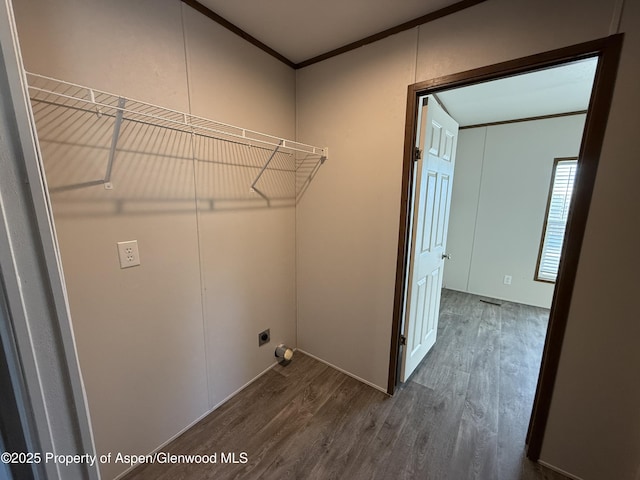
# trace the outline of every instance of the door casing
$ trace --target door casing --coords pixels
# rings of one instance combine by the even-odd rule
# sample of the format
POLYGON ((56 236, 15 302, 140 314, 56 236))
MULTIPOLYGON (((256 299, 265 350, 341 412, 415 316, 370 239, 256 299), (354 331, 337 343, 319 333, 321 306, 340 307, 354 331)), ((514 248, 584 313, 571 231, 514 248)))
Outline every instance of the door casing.
POLYGON ((410 85, 408 89, 405 128, 404 153, 395 292, 387 392, 393 396, 399 378, 398 369, 401 351, 401 329, 405 291, 405 281, 411 243, 409 236, 410 199, 412 198, 413 154, 419 97, 451 89, 544 69, 587 58, 597 57, 598 61, 592 93, 587 113, 578 162, 580 173, 576 181, 565 237, 561 263, 555 287, 537 387, 527 437, 527 457, 535 462, 539 459, 558 367, 587 219, 615 83, 624 34, 617 34, 604 38, 459 73, 436 78, 410 85))

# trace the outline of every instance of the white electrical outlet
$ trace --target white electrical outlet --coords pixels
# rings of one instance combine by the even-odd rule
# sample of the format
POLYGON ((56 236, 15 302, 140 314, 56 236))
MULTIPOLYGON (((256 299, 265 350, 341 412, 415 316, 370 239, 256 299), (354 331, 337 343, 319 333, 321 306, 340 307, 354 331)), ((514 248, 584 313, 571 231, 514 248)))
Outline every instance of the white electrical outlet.
POLYGON ((117 242, 117 246, 120 264, 120 268, 126 268, 136 266, 141 264, 140 259, 137 240, 131 240, 133 241, 117 242))
POLYGON ((512 283, 512 276, 510 275, 505 275, 503 281, 504 285, 511 285, 512 283))

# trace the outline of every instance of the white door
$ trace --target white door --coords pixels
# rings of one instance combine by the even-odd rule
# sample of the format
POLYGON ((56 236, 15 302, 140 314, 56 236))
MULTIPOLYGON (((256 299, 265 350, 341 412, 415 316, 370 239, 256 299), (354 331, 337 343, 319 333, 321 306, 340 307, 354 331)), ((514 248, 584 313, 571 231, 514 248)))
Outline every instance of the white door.
POLYGON ((442 108, 433 97, 422 98, 418 121, 417 146, 420 150, 420 157, 415 164, 413 186, 414 193, 410 251, 405 306, 404 329, 406 344, 403 351, 401 381, 405 382, 436 341, 448 225, 458 132, 458 124, 442 108))

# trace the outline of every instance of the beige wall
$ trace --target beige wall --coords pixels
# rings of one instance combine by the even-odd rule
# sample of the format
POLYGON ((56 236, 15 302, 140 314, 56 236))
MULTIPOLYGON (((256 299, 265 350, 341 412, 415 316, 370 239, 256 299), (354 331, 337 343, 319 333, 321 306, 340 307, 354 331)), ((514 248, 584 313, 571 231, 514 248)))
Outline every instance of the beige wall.
POLYGON ((330 157, 316 177, 297 208, 298 322, 298 343, 300 348, 386 390, 397 245, 406 89, 414 80, 416 31, 412 30, 360 49, 298 71, 297 97, 298 119, 298 140, 315 139, 330 147, 330 157))
MULTIPOLYGON (((274 347, 280 340, 295 346, 295 210, 292 205, 270 209, 248 188, 256 168, 221 167, 224 171, 213 171, 210 162, 195 161, 189 136, 124 123, 110 191, 98 186, 51 194, 81 367, 84 378, 98 453, 116 452, 139 454, 150 452, 174 436, 272 364, 274 347), (133 239, 139 242, 142 266, 120 270, 115 242, 133 239), (258 349, 257 333, 271 327, 271 345, 258 349), (230 182, 210 181, 213 175, 234 181, 230 182)), ((24 61, 29 71, 96 88, 288 138, 295 137, 295 72, 176 0, 62 1, 29 0, 14 3, 24 61)), ((88 115, 79 123, 61 120, 50 122, 45 109, 36 114, 49 185, 55 187, 99 178, 104 170, 114 122, 88 115)), ((125 466, 102 465, 103 478, 114 478, 125 466)))
POLYGON ((552 172, 555 158, 577 157, 586 115, 573 116, 461 130, 459 136, 447 245, 447 251, 453 258, 445 264, 444 287, 521 303, 550 308, 555 285, 534 280, 552 172), (503 285, 504 274, 512 276, 512 285, 503 285))
MULTIPOLYGON (((386 387, 397 240, 406 84, 608 36, 615 1, 519 2, 491 0, 427 25, 297 71, 298 140, 329 145, 332 155, 297 210, 298 266, 298 340, 300 347, 381 387, 386 387)), ((632 379, 640 363, 638 327, 633 291, 638 291, 636 246, 639 223, 611 212, 630 212, 623 206, 638 202, 638 190, 629 182, 638 177, 632 116, 640 101, 635 87, 639 73, 638 6, 637 1, 624 7, 623 28, 629 32, 599 176, 569 322, 566 344, 560 367, 559 386, 554 397, 542 459, 587 480, 605 478, 631 479, 637 470, 640 443, 637 406, 640 402, 639 384, 632 379)))
POLYGON ((621 23, 625 41, 586 230, 565 339, 542 455, 549 463, 560 465, 586 479, 610 478, 637 479, 640 474, 640 383, 636 380, 640 364, 640 327, 637 298, 640 287, 638 245, 640 234, 637 207, 640 203, 640 192, 636 181, 640 176, 635 113, 640 107, 640 91, 638 84, 640 73, 640 1, 627 1, 621 23))
MULTIPOLYGON (((249 186, 260 170, 216 165, 206 162, 197 162, 198 225, 203 286, 208 374, 211 406, 218 404, 273 362, 275 347, 280 341, 295 346, 295 209, 292 203, 268 209, 257 195, 249 192, 249 186), (272 343, 262 348, 257 347, 257 334, 267 328, 271 329, 272 343), (213 208, 208 201, 215 198, 213 208)), ((287 138, 295 138, 295 75, 291 69, 218 25, 189 7, 183 6, 189 70, 189 89, 192 113, 263 132, 287 138)), ((197 145, 197 157, 205 157, 206 146, 199 150, 197 145)))

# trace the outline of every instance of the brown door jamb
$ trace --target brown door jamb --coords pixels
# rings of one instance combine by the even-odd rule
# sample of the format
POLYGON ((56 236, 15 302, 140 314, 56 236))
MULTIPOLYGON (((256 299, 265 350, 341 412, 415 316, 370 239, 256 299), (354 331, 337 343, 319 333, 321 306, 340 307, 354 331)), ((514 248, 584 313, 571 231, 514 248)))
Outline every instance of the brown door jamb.
POLYGON ((599 58, 579 155, 579 170, 566 231, 562 257, 554 294, 531 419, 527 436, 527 457, 535 461, 539 458, 550 407, 579 259, 598 164, 611 103, 623 38, 623 33, 604 38, 551 51, 414 84, 408 87, 399 236, 388 384, 388 394, 393 394, 399 379, 401 323, 404 306, 405 282, 410 244, 409 233, 409 223, 411 191, 411 180, 413 173, 413 150, 419 97, 441 91, 548 68, 590 57, 599 58))

